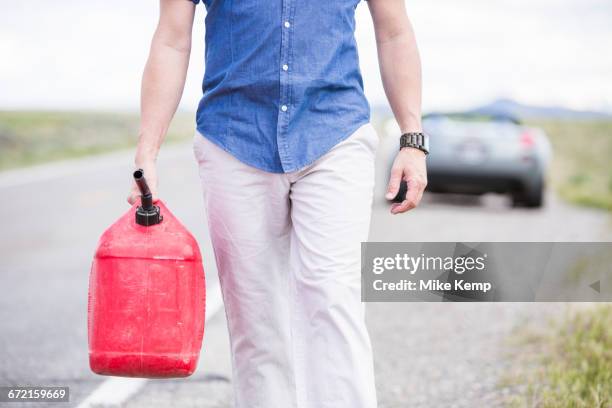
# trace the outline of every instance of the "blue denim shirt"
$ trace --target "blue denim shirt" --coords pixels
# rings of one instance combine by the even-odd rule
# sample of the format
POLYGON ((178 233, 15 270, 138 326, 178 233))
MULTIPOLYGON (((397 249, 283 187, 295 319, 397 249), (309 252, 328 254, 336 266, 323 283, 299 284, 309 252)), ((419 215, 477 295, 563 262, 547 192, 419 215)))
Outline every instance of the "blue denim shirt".
POLYGON ((203 95, 197 112, 197 128, 200 133, 244 163, 266 171, 279 173, 296 171, 313 162, 370 120, 370 108, 364 94, 354 33, 355 25, 354 12, 360 0, 202 0, 207 10, 205 44, 205 73, 203 83, 203 95))

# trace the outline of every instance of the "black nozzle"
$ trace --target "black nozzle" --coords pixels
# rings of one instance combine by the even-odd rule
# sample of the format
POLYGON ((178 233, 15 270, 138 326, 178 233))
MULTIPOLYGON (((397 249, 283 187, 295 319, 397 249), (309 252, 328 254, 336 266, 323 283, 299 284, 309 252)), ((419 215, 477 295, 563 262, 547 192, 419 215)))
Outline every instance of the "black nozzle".
POLYGON ((163 219, 160 213, 160 210, 158 206, 153 205, 153 197, 148 185, 144 176, 144 171, 141 169, 137 169, 133 174, 134 179, 141 193, 141 206, 137 207, 135 218, 137 224, 144 226, 149 226, 159 224, 163 219))
POLYGON ((141 205, 144 210, 151 210, 153 206, 153 202, 152 195, 145 178, 144 177, 144 171, 141 169, 139 169, 134 172, 133 176, 136 183, 141 193, 141 205))

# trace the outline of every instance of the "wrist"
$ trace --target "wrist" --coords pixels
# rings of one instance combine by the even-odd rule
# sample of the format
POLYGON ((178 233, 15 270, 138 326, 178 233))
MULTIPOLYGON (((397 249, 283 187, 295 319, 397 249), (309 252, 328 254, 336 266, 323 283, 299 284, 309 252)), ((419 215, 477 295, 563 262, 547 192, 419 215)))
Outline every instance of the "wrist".
POLYGON ((153 164, 156 162, 159 150, 156 146, 151 146, 143 142, 141 137, 140 142, 137 146, 135 156, 135 164, 138 166, 146 164, 153 164))
POLYGON ((153 164, 156 162, 161 144, 164 138, 165 130, 153 129, 141 126, 138 136, 138 142, 136 147, 135 160, 135 165, 153 164))
POLYGON ((426 153, 422 150, 418 148, 412 147, 403 147, 400 149, 400 153, 408 154, 413 155, 411 154, 415 154, 418 156, 426 157, 426 153))
POLYGON ((420 118, 414 118, 399 123, 399 125, 401 134, 410 133, 418 133, 423 132, 422 122, 420 118))
POLYGON ((400 134, 413 133, 422 133, 423 131, 422 126, 420 125, 415 125, 413 126, 404 126, 400 127, 400 134))
POLYGON ((149 151, 142 151, 138 148, 135 156, 134 161, 134 162, 137 167, 145 167, 148 165, 152 165, 156 163, 157 158, 157 154, 153 152, 149 151))

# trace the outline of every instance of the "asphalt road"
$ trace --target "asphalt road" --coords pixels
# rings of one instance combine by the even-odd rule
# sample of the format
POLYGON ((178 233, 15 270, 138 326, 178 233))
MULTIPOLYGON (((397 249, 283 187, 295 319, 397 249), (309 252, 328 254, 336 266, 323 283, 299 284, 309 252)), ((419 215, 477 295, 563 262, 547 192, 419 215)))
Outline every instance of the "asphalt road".
MULTIPOLYGON (((51 165, 21 172, 6 173, 0 176, 0 331, 0 385, 70 385, 72 406, 94 390, 104 378, 92 374, 88 369, 86 323, 88 274, 97 240, 104 229, 129 208, 125 200, 131 177, 131 153, 121 153, 94 159, 86 159, 68 164, 51 165)), ((215 292, 216 270, 207 232, 196 165, 188 145, 167 147, 160 158, 160 170, 163 175, 164 198, 168 206, 196 236, 204 254, 210 254, 204 260, 209 293, 215 292)))
MULTIPOLYGON (((105 379, 89 372, 87 357, 86 320, 87 284, 90 263, 97 240, 103 229, 128 208, 124 200, 131 170, 129 155, 120 153, 102 158, 81 160, 75 164, 46 166, 37 170, 0 175, 0 378, 0 385, 66 385, 71 387, 71 406, 76 406, 95 390, 105 379)), ((378 390, 381 407, 432 407, 497 406, 505 391, 498 388, 497 383, 505 368, 504 340, 516 325, 527 320, 545 319, 563 308, 557 305, 503 304, 373 304, 368 304, 368 321, 375 349, 378 390)), ((370 241, 609 241, 612 237, 609 215, 564 204, 550 194, 543 210, 512 209, 504 197, 489 196, 479 199, 460 197, 428 196, 420 208, 409 214, 394 217, 388 214, 385 202, 375 202, 370 241)), ((224 315, 218 312, 208 323, 199 370, 190 379, 149 381, 122 406, 130 407, 229 407, 231 378, 224 315)), ((217 285, 195 166, 189 146, 178 145, 163 149, 160 161, 162 198, 198 239, 205 255, 209 293, 217 285)), ((378 197, 384 187, 386 163, 381 160, 378 197)), ((389 155, 384 142, 379 153, 381 157, 389 155)))

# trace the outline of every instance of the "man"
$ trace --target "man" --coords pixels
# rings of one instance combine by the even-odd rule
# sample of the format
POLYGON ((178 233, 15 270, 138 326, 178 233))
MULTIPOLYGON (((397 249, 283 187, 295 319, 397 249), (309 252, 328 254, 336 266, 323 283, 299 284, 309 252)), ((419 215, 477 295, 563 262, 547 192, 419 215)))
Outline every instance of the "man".
MULTIPOLYGON (((237 407, 287 408, 376 407, 371 345, 364 321, 364 306, 360 300, 360 242, 367 240, 374 182, 374 160, 378 137, 369 121, 369 106, 364 96, 354 35, 354 12, 359 0, 204 0, 207 11, 204 94, 198 110, 194 151, 199 164, 209 224, 223 294, 231 342, 235 403, 237 407)), ((143 77, 141 126, 135 164, 143 169, 157 197, 156 156, 181 97, 188 66, 195 4, 200 0, 161 0, 160 18, 143 77)), ((402 133, 421 133, 421 77, 418 50, 403 0, 370 0, 369 6, 374 22, 380 67, 385 90, 402 133)), ((421 134, 405 136, 391 172, 386 198, 395 198, 402 179, 408 182, 407 199, 391 205, 392 214, 402 213, 418 205, 426 183, 425 148, 421 134)), ((128 199, 132 203, 138 198, 138 190, 133 188, 128 199)))

